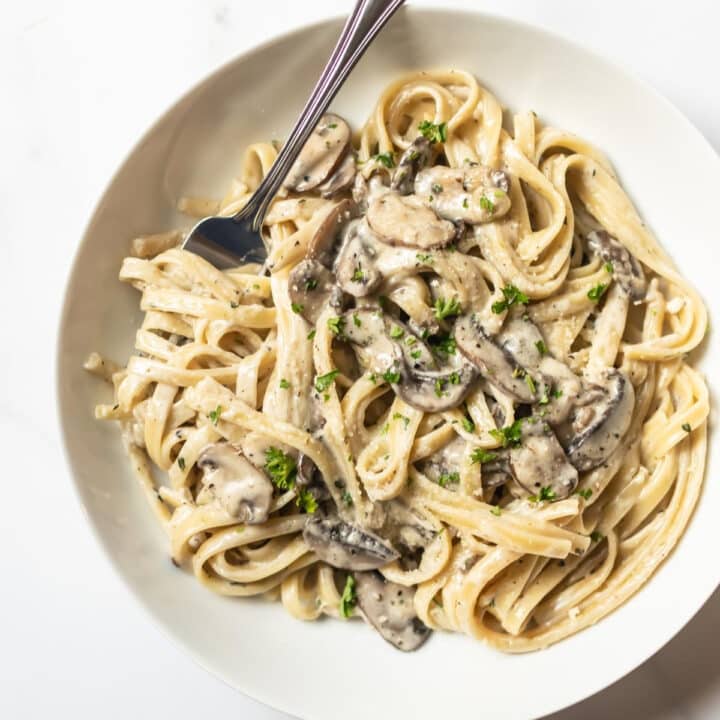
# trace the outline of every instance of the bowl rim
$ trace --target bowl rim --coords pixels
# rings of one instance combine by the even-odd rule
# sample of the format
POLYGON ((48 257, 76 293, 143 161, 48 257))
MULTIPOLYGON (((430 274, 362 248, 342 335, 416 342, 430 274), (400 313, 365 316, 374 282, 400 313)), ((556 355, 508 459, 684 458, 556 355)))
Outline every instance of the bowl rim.
MULTIPOLYGON (((166 122, 188 98, 250 56, 303 34, 312 33, 332 24, 345 22, 346 15, 335 14, 313 22, 297 25, 253 45, 211 68, 188 86, 149 125, 135 142, 122 155, 114 170, 102 183, 102 189, 83 227, 79 242, 75 245, 63 288, 63 299, 56 317, 54 349, 55 353, 53 380, 55 417, 60 429, 62 454, 75 496, 95 542, 132 600, 141 608, 161 634, 205 671, 226 685, 252 699, 280 712, 293 716, 296 711, 281 700, 230 678, 229 674, 176 634, 160 613, 156 612, 138 589, 130 582, 113 556, 110 544, 104 538, 99 524, 88 508, 75 469, 75 463, 69 448, 69 431, 63 419, 62 371, 63 330, 70 317, 70 290, 76 278, 80 258, 87 243, 97 215, 110 196, 112 188, 128 162, 154 132, 166 122)), ((492 12, 435 4, 422 6, 402 5, 400 12, 419 16, 450 15, 504 25, 509 29, 533 34, 548 42, 561 44, 598 62, 623 75, 641 90, 649 94, 700 140, 704 150, 713 156, 720 171, 720 154, 690 119, 655 87, 626 65, 544 26, 492 12)), ((573 690, 579 686, 570 684, 567 694, 562 700, 549 703, 538 718, 561 711, 585 700, 615 684, 652 658, 672 640, 700 611, 720 585, 720 571, 707 591, 698 591, 690 614, 673 624, 669 633, 658 633, 659 639, 651 643, 652 649, 632 658, 612 680, 602 679, 585 683, 581 691, 573 690)), ((708 477, 707 463, 698 504, 702 502, 708 477)), ((707 454, 711 452, 711 437, 715 430, 709 420, 707 454)), ((678 545, 694 520, 695 508, 679 540, 678 545)), ((665 564, 674 553, 674 548, 660 565, 665 564)), ((711 406, 713 393, 710 386, 711 406)))

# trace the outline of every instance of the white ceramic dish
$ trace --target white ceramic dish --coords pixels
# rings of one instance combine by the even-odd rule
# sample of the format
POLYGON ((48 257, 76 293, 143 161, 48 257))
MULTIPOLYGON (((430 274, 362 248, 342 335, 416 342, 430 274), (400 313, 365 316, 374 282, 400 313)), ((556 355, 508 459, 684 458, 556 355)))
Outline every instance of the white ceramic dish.
MULTIPOLYGON (((720 581, 720 566, 708 560, 708 549, 716 547, 720 486, 708 481, 694 519, 676 550, 640 594, 599 624, 542 652, 521 656, 503 656, 466 637, 437 634, 420 652, 406 656, 392 649, 362 624, 327 621, 305 624, 289 618, 279 605, 226 599, 213 595, 171 564, 165 541, 129 471, 115 427, 93 421, 92 406, 108 393, 81 369, 83 358, 95 348, 123 362, 131 349, 138 318, 136 292, 116 282, 118 269, 132 235, 169 227, 179 221, 172 207, 180 193, 219 193, 237 169, 242 148, 250 141, 284 136, 340 27, 334 20, 279 38, 225 66, 189 93, 162 118, 129 155, 100 202, 79 249, 69 283, 60 332, 58 382, 61 421, 76 486, 96 534, 123 579, 167 634, 204 666, 246 694, 298 716, 320 720, 403 717, 409 713, 417 720, 480 714, 496 720, 539 717, 580 700, 614 682, 656 652, 693 616, 720 581)), ((377 41, 333 106, 357 126, 365 119, 384 84, 408 68, 457 67, 472 71, 511 109, 533 108, 544 120, 583 135, 608 153, 648 223, 707 299, 712 298, 720 256, 715 217, 720 161, 698 132, 662 98, 609 63, 561 39, 523 25, 477 14, 409 9, 400 13, 377 41)), ((720 358, 717 338, 709 338, 701 359, 706 370, 720 358)))

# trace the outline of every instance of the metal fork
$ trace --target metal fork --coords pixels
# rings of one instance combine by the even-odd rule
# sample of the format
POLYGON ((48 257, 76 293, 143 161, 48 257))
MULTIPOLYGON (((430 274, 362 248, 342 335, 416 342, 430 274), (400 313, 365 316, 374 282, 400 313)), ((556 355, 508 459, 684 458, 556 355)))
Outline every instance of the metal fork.
POLYGON ((373 40, 405 0, 358 0, 322 73, 286 142, 269 171, 245 206, 233 217, 211 217, 201 220, 189 233, 183 244, 183 248, 199 255, 220 269, 236 266, 245 262, 265 262, 268 253, 260 232, 267 210, 308 138, 346 79, 373 40))

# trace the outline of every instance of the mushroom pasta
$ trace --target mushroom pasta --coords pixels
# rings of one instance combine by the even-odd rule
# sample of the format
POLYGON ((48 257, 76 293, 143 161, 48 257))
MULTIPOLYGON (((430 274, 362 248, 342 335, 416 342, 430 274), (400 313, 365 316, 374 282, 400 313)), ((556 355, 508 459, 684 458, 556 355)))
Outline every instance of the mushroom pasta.
MULTIPOLYGON (((400 650, 415 650, 436 629, 464 632, 506 652, 524 652, 547 646, 597 621, 635 593, 670 552, 685 528, 702 488, 709 404, 706 385, 686 356, 705 336, 708 316, 702 302, 642 222, 604 154, 577 136, 542 124, 533 112, 505 115, 499 101, 465 72, 407 74, 388 87, 356 136, 337 114, 323 116, 264 220, 268 261, 221 271, 179 246, 181 231, 136 238, 119 277, 139 290, 144 318, 136 336, 135 353, 123 368, 93 353, 86 366, 113 383, 114 401, 95 410, 98 418, 117 420, 135 473, 157 519, 168 534, 172 559, 217 594, 277 599, 298 619, 361 617, 400 650)), ((182 198, 179 209, 192 216, 231 215, 244 205, 277 156, 274 143, 258 143, 247 148, 239 175, 223 199, 182 198)))

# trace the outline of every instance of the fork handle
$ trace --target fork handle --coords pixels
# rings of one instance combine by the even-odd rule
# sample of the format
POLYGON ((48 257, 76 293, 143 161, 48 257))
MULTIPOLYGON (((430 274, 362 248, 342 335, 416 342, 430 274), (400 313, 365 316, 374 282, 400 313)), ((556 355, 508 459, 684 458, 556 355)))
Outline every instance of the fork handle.
POLYGON ((403 4, 405 0, 358 0, 322 73, 288 138, 269 171, 245 206, 235 217, 236 221, 251 221, 252 229, 258 233, 268 208, 310 135, 334 98, 348 75, 359 61, 369 45, 399 7, 403 4))

